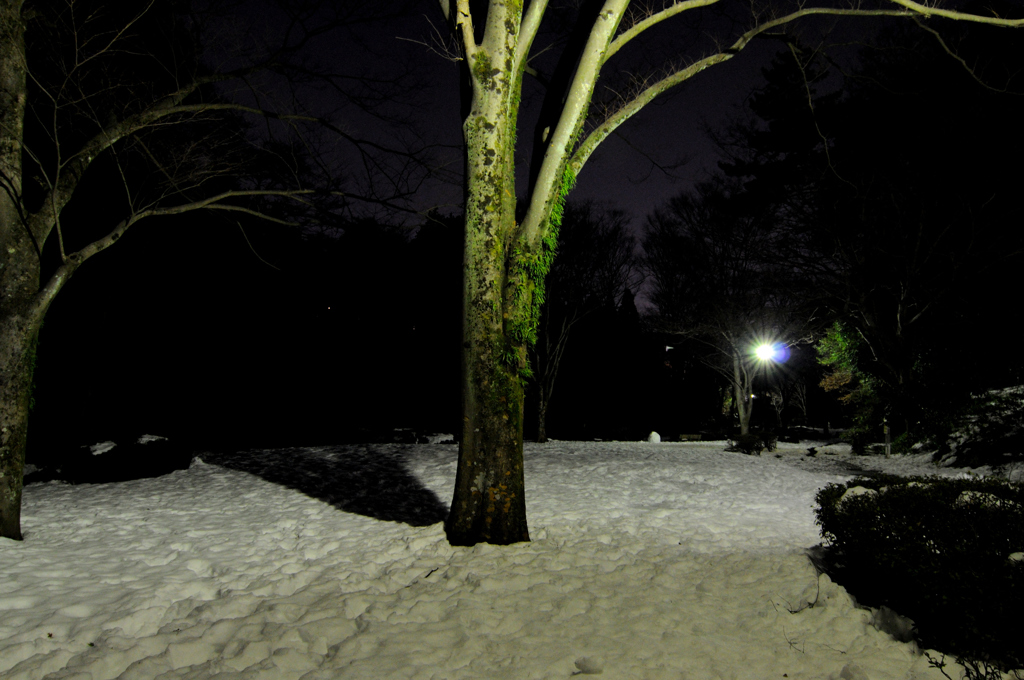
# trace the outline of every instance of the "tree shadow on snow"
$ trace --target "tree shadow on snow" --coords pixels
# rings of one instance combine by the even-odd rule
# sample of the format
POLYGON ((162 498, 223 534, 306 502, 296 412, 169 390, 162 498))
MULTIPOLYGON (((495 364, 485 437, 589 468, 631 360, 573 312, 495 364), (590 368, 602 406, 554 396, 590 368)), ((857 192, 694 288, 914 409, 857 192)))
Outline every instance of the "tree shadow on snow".
POLYGON ((404 448, 359 446, 347 446, 253 450, 230 453, 204 453, 200 456, 205 462, 253 474, 271 482, 291 488, 345 511, 385 521, 401 522, 413 526, 425 526, 446 520, 448 509, 431 490, 424 487, 405 467, 404 448))

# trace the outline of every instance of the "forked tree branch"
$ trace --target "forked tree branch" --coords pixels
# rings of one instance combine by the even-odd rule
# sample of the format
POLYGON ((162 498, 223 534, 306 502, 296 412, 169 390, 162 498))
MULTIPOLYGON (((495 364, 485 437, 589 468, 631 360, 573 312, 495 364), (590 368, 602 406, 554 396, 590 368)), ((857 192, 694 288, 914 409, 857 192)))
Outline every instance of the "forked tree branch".
POLYGON ((1010 91, 1005 88, 997 88, 985 82, 966 61, 949 46, 938 31, 926 24, 918 18, 914 21, 920 28, 933 36, 943 51, 960 64, 972 79, 980 85, 985 88, 998 93, 1004 94, 1010 91))
POLYGON ((578 174, 597 146, 625 122, 658 96, 709 67, 727 61, 744 49, 753 39, 770 30, 809 16, 875 17, 880 16, 903 17, 939 16, 944 18, 1005 27, 1024 27, 1024 19, 1003 19, 940 9, 909 0, 891 0, 900 9, 860 9, 856 7, 803 7, 786 15, 765 21, 745 32, 727 49, 705 57, 672 73, 641 91, 603 121, 574 149, 576 138, 588 109, 593 88, 602 66, 628 42, 650 28, 687 10, 716 4, 719 0, 679 0, 632 25, 617 36, 604 30, 608 24, 618 25, 629 2, 621 0, 606 0, 584 50, 564 106, 531 192, 530 202, 521 230, 521 238, 528 243, 536 243, 546 228, 552 205, 561 186, 561 169, 566 167, 565 158, 574 175, 578 174))
MULTIPOLYGON (((533 248, 539 243, 548 227, 548 220, 553 206, 562 188, 562 180, 566 165, 588 112, 590 103, 607 47, 613 38, 630 0, 606 0, 595 22, 582 53, 559 119, 553 130, 537 176, 536 184, 532 189, 529 206, 520 231, 520 239, 533 248)), ((572 165, 571 170, 574 176, 579 173, 579 167, 572 165)))

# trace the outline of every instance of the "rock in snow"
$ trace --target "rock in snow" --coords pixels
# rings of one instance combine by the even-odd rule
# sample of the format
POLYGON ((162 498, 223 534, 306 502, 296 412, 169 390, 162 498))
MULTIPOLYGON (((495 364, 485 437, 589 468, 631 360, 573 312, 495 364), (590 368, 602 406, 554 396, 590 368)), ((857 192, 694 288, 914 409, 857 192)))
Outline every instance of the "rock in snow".
POLYGON ((840 680, 870 680, 869 676, 856 664, 851 662, 851 663, 845 665, 839 675, 840 680))
POLYGON ((839 500, 839 505, 843 504, 846 500, 859 496, 877 496, 879 491, 861 486, 854 486, 847 489, 839 500))
POLYGON ((603 674, 603 667, 600 662, 600 660, 595 657, 581 657, 575 660, 574 664, 580 674, 603 674))

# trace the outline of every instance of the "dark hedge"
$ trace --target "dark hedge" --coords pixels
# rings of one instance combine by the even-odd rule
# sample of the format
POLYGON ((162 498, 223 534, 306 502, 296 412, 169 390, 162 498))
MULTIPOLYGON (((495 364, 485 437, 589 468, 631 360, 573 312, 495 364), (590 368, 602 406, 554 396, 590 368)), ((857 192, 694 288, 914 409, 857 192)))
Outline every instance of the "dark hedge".
POLYGON ((1024 667, 1024 562, 1009 560, 1011 554, 1024 551, 1024 486, 990 478, 950 479, 881 475, 870 478, 857 478, 846 484, 829 484, 817 493, 816 520, 826 544, 825 570, 860 601, 871 606, 885 605, 916 622, 920 644, 967 659, 980 659, 1007 669, 1024 667), (878 494, 862 494, 838 503, 847 489, 857 486, 873 489, 878 494), (959 502, 964 491, 978 494, 966 502, 959 502))

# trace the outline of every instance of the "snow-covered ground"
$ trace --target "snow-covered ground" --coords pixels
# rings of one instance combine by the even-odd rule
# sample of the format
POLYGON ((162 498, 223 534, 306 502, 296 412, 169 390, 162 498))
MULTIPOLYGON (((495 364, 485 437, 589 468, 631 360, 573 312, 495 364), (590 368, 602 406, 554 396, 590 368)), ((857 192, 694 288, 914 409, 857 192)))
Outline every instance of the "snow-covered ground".
POLYGON ((205 454, 186 471, 124 483, 74 486, 55 482, 26 486, 23 510, 24 543, 0 539, 0 677, 6 679, 226 679, 560 679, 583 673, 614 679, 942 679, 912 644, 899 643, 870 625, 871 612, 857 608, 843 589, 815 571, 804 551, 821 541, 812 515, 813 495, 824 484, 852 477, 855 466, 904 474, 958 474, 929 464, 926 456, 854 458, 843 445, 821 446, 808 458, 806 445, 786 445, 759 458, 724 451, 724 443, 552 442, 526 446, 527 503, 533 542, 504 547, 451 548, 439 522, 452 496, 457 452, 455 445, 367 445, 260 451, 241 456, 205 454))

